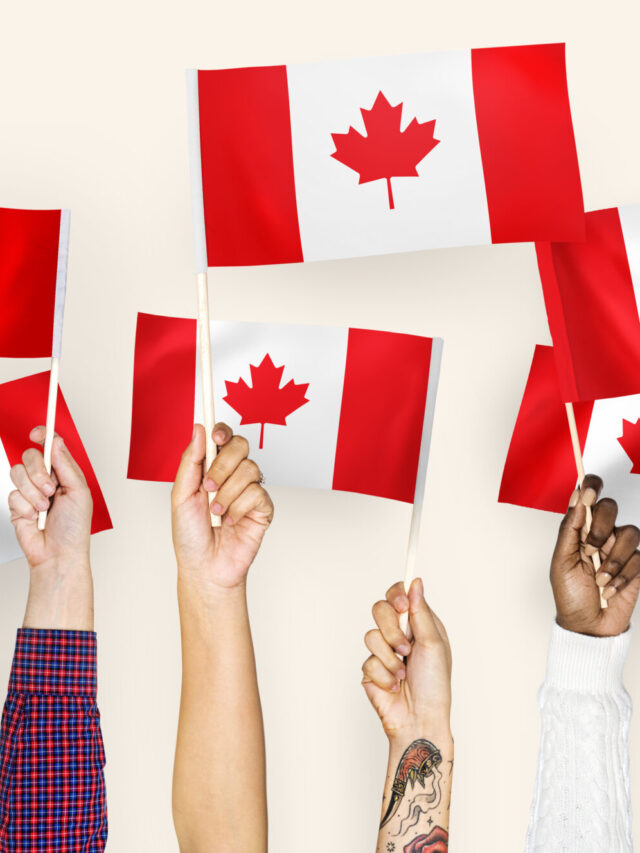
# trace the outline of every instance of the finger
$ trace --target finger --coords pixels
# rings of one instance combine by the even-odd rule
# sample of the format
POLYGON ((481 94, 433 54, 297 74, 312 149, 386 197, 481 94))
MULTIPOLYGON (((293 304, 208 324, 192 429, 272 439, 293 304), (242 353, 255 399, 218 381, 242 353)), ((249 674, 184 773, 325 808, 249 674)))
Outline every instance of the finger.
POLYGON ((614 530, 618 510, 617 503, 612 498, 603 498, 593 507, 591 528, 586 538, 586 543, 600 549, 610 537, 614 530))
POLYGON ((38 518, 38 512, 30 502, 22 495, 20 491, 16 490, 9 493, 8 503, 11 514, 11 520, 12 522, 18 519, 35 520, 38 518))
POLYGON ((12 467, 10 471, 10 478, 13 483, 27 501, 36 509, 40 511, 48 510, 49 506, 49 501, 48 497, 44 495, 30 479, 24 465, 19 464, 12 467))
POLYGON ((270 523, 273 517, 274 510, 272 501, 269 495, 263 487, 256 483, 251 483, 229 507, 225 515, 225 523, 230 524, 236 524, 243 518, 253 512, 257 512, 265 516, 266 523, 270 523))
POLYGON ((614 531, 607 540, 603 546, 599 549, 594 546, 586 544, 583 545, 583 551, 587 556, 591 556, 598 551, 604 557, 608 556, 614 545, 616 540, 615 531, 614 531))
POLYGON ((233 435, 218 453, 205 477, 205 488, 210 491, 218 491, 235 470, 243 459, 249 455, 249 443, 243 436, 233 435))
POLYGON ((609 600, 618 592, 633 581, 640 576, 640 552, 636 550, 618 574, 605 588, 602 594, 605 600, 609 600))
POLYGON ((394 674, 387 669, 377 657, 371 656, 365 662, 362 667, 364 677, 363 682, 368 681, 372 682, 384 690, 392 692, 397 692, 400 686, 398 680, 394 674))
POLYGON ((51 477, 46 469, 44 459, 42 452, 34 448, 29 448, 22 454, 22 460, 27 473, 31 481, 40 491, 46 497, 50 497, 55 493, 56 487, 51 477))
POLYGON ((214 426, 212 434, 213 441, 218 447, 222 447, 229 442, 233 435, 233 430, 227 424, 220 422, 214 426))
POLYGON ((422 580, 417 578, 412 581, 409 591, 410 613, 410 620, 414 637, 414 643, 418 645, 427 646, 443 641, 441 637, 431 612, 425 600, 422 580))
POLYGON ((386 669, 393 673, 398 680, 402 680, 405 676, 406 672, 404 664, 400 658, 398 658, 391 647, 384 639, 379 629, 371 629, 365 636, 365 644, 372 655, 379 659, 386 669))
POLYGON ((406 635, 400 628, 398 614, 389 602, 380 600, 374 604, 372 610, 373 617, 385 640, 396 652, 402 655, 408 655, 411 650, 411 645, 406 635))
POLYGON ((386 599, 394 608, 399 613, 403 613, 407 611, 409 607, 409 602, 403 582, 401 581, 390 587, 386 594, 386 599))
POLYGON ((172 501, 173 507, 180 504, 199 490, 202 482, 202 470, 205 457, 205 430, 201 424, 195 424, 191 441, 183 452, 172 490, 172 501))
POLYGON ((235 502, 245 489, 252 483, 258 483, 261 477, 261 473, 259 467, 253 460, 247 459, 243 459, 233 473, 220 489, 217 493, 211 507, 211 512, 215 515, 222 516, 230 505, 235 502))
POLYGON ((603 488, 603 481, 599 476, 591 474, 587 474, 584 478, 580 487, 580 493, 581 501, 587 506, 594 506, 603 488))
POLYGON ((632 525, 626 525, 616 529, 616 540, 613 548, 602 564, 596 575, 596 582, 599 586, 604 587, 621 572, 640 544, 640 530, 632 525))
POLYGON ((580 544, 580 533, 585 522, 586 514, 586 508, 583 502, 579 500, 576 505, 568 509, 560 525, 552 565, 560 565, 579 554, 580 544))

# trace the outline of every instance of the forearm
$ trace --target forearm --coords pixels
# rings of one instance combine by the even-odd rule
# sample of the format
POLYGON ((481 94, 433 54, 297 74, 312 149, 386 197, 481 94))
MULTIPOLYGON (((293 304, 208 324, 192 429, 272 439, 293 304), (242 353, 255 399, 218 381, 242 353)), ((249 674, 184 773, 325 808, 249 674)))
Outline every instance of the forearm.
POLYGON ((622 671, 630 640, 629 632, 616 637, 596 638, 568 632, 554 625, 551 639, 546 679, 539 695, 542 726, 538 771, 526 845, 526 853, 602 853, 632 853, 629 775, 628 731, 631 714, 631 701, 623 686, 622 671))
POLYGON ((50 561, 30 569, 30 577, 28 597, 23 624, 23 628, 93 631, 94 625, 94 603, 92 575, 88 557, 65 561, 50 561))
POLYGON ((264 735, 253 648, 244 586, 202 590, 190 582, 180 581, 178 591, 182 637, 182 691, 173 784, 173 812, 180 848, 183 853, 209 853, 214 841, 220 853, 263 853, 267 848, 267 826, 264 735))
POLYGON ((382 853, 419 853, 424 849, 432 853, 446 853, 448 846, 449 814, 451 795, 454 753, 453 739, 447 723, 433 726, 425 726, 424 730, 404 733, 390 741, 389 758, 383 796, 381 822, 376 851, 382 853))

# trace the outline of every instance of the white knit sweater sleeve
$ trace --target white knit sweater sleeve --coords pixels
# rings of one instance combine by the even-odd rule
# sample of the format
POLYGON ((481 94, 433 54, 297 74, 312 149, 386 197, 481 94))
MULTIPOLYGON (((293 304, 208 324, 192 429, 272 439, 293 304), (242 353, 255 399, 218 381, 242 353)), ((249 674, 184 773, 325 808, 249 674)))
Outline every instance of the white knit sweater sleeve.
POLYGON ((546 677, 538 697, 542 727, 537 776, 526 844, 527 853, 632 853, 632 840, 628 742, 628 732, 632 708, 631 700, 622 683, 623 668, 630 642, 630 631, 614 638, 594 638, 567 631, 554 624, 550 641, 546 677))

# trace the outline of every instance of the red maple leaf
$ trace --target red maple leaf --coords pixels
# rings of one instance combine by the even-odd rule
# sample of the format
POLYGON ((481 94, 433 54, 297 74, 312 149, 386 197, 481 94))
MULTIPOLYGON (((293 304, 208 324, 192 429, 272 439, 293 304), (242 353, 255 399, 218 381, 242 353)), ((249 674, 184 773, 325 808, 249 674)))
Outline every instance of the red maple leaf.
POLYGON ((633 464, 630 473, 640 474, 640 418, 634 423, 623 418, 622 427, 623 431, 621 436, 618 437, 618 441, 633 464))
POLYGON ((241 377, 238 382, 225 381, 227 394, 223 399, 237 412, 241 415, 241 424, 261 423, 259 448, 263 449, 264 427, 266 423, 285 425, 287 416, 308 402, 305 395, 310 383, 297 384, 291 379, 283 388, 279 387, 285 365, 276 367, 267 352, 259 366, 250 365, 252 388, 241 377))
POLYGON ((351 126, 346 134, 331 134, 336 150, 331 156, 360 174, 359 184, 386 178, 390 209, 395 209, 391 183, 391 177, 410 177, 419 176, 416 167, 440 141, 434 138, 435 120, 419 123, 415 117, 403 132, 400 128, 403 103, 392 107, 380 90, 371 109, 360 109, 367 133, 365 137, 351 126))

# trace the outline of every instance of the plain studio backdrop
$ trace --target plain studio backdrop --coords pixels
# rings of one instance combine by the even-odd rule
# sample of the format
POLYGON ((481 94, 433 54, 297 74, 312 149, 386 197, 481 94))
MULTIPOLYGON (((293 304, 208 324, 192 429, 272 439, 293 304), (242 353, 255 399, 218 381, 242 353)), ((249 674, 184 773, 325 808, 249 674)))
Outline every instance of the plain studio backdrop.
MULTIPOLYGON (((169 485, 126 481, 136 311, 194 317, 196 308, 188 182, 184 69, 292 62, 381 54, 566 40, 572 106, 587 210, 640 201, 637 97, 639 9, 631 0, 521 3, 492 1, 439 3, 354 0, 244 2, 37 2, 4 4, 0 40, 0 204, 5 207, 71 207, 70 267, 60 383, 107 498, 115 529, 92 538, 99 648, 99 699, 105 732, 111 853, 177 851, 169 806, 180 680, 179 635, 169 523, 169 485)), ((447 624, 453 648, 455 761, 451 853, 513 853, 523 847, 534 780, 539 731, 536 691, 542 680, 553 609, 547 574, 559 516, 497 504, 498 484, 535 343, 550 343, 533 246, 507 245, 287 266, 212 270, 210 274, 211 305, 217 319, 349 325, 444 337, 445 343, 419 558, 430 602, 447 624)), ((372 852, 386 762, 386 740, 360 686, 364 633, 371 624, 370 607, 403 572, 410 506, 354 494, 273 488, 276 518, 250 576, 250 602, 267 735, 271 848, 276 853, 372 852)), ((21 622, 27 587, 27 565, 22 559, 1 567, 0 680, 8 676, 15 629, 21 622)), ((640 637, 635 636, 625 679, 637 708, 631 731, 632 781, 640 792, 640 637)), ((0 381, 46 368, 47 361, 0 361, 0 381)), ((394 440, 381 397, 378 423, 381 447, 394 440)), ((248 426, 245 434, 255 443, 260 427, 248 426)))

